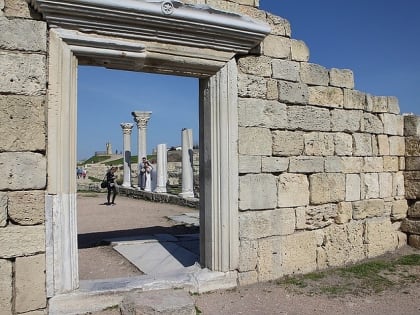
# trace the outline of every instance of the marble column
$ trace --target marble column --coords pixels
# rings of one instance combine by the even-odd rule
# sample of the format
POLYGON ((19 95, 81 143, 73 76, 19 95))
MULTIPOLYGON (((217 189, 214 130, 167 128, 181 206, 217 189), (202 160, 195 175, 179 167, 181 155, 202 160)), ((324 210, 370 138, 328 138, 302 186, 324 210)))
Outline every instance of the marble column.
POLYGON ((167 192, 166 188, 167 176, 167 149, 166 144, 159 144, 157 147, 157 167, 156 171, 157 179, 157 185, 155 190, 154 191, 158 193, 165 193, 167 192))
POLYGON ((182 131, 182 191, 179 195, 184 198, 194 198, 193 185, 193 146, 192 129, 188 129, 184 128, 182 131))
POLYGON ((140 175, 140 171, 141 167, 140 164, 143 157, 147 157, 147 125, 150 119, 152 112, 150 111, 135 111, 131 113, 137 125, 138 131, 138 190, 143 186, 142 182, 142 178, 140 175))
POLYGON ((131 187, 131 134, 133 126, 133 124, 131 123, 121 123, 120 126, 122 127, 123 131, 123 148, 124 156, 123 154, 124 168, 124 177, 122 186, 125 187, 131 187))

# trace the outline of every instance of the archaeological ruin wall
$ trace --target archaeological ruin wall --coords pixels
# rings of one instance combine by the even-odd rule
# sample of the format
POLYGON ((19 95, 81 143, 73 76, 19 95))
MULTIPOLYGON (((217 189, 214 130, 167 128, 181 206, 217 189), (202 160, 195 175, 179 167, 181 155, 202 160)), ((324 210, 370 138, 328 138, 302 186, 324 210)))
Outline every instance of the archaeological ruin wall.
MULTIPOLYGON (((220 121, 228 117, 229 141, 223 142, 224 136, 216 133, 217 124, 205 123, 205 127, 219 137, 216 144, 221 152, 199 152, 202 159, 213 157, 213 163, 228 163, 225 169, 235 175, 216 173, 221 179, 221 203, 208 203, 201 214, 206 216, 201 228, 209 227, 221 235, 229 235, 220 248, 211 241, 212 248, 206 248, 203 266, 235 275, 241 285, 278 278, 287 274, 308 272, 342 265, 377 256, 407 244, 407 236, 418 244, 419 229, 400 229, 403 221, 406 226, 418 221, 418 152, 419 134, 404 133, 404 118, 400 113, 397 99, 389 96, 375 96, 356 90, 352 70, 330 69, 311 63, 309 49, 303 41, 292 38, 291 27, 286 20, 258 9, 259 0, 187 0, 185 4, 208 4, 213 8, 248 16, 272 29, 259 45, 248 53, 222 51, 188 46, 185 42, 174 46, 175 54, 182 49, 197 56, 177 63, 168 59, 169 69, 153 69, 153 62, 144 64, 144 51, 128 54, 139 71, 162 72, 196 75, 209 86, 216 84, 222 86, 221 108, 231 110, 220 121), (223 223, 214 219, 217 213, 224 215, 227 208, 229 216, 223 223), (406 173, 406 155, 413 158, 406 173), (212 212, 219 204, 225 207, 218 212, 212 212), (228 161, 216 161, 226 156, 228 161), (410 193, 406 198, 406 186, 410 193)), ((75 214, 75 179, 57 178, 61 174, 74 174, 76 160, 74 138, 62 130, 75 119, 74 112, 56 111, 53 105, 68 102, 73 94, 54 88, 66 85, 58 76, 52 76, 58 68, 69 77, 75 78, 71 71, 76 59, 65 44, 57 44, 63 34, 50 29, 42 10, 23 0, 0 0, 0 21, 2 32, 0 39, 0 118, 3 137, 0 143, 0 161, 4 175, 0 179, 0 313, 40 315, 48 308, 48 300, 56 294, 70 292, 77 287, 77 255, 71 240, 65 243, 60 237, 76 228, 76 224, 68 214, 55 209, 71 209, 75 214), (68 135, 66 146, 52 136, 56 134, 68 135), (61 59, 52 58, 48 52, 61 50, 61 59), (52 224, 52 218, 63 219, 52 224)), ((133 39, 118 38, 108 43, 113 47, 124 47, 130 50, 140 49, 133 39)), ((74 41, 80 52, 87 53, 82 41, 74 41)), ((158 58, 161 45, 155 44, 152 58, 158 58)), ((98 66, 99 61, 90 55, 84 59, 98 66)), ((200 169, 202 183, 211 176, 200 169)), ((206 198, 214 190, 204 190, 200 197, 206 198)), ((121 62, 110 55, 110 62, 121 62)), ((203 5, 193 10, 205 10, 203 5)))

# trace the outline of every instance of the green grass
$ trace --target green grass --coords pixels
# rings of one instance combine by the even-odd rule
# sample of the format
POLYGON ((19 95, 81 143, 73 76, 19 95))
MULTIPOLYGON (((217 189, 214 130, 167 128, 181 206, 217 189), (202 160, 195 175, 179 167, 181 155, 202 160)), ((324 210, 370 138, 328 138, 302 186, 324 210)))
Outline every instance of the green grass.
POLYGON ((93 156, 87 160, 82 163, 85 164, 99 163, 110 158, 110 156, 93 156))

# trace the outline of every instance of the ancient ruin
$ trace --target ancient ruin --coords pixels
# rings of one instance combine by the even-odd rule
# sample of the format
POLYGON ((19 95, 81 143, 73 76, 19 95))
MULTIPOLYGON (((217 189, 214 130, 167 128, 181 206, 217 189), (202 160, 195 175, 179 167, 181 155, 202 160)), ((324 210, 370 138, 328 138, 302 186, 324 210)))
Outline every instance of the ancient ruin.
MULTIPOLYGON (((0 162, 6 175, 0 178, 0 314, 39 314, 50 311, 61 299, 71 299, 80 287, 77 258, 76 182, 77 96, 77 65, 91 65, 124 70, 192 76, 200 79, 200 260, 202 268, 217 273, 221 280, 196 291, 272 280, 285 275, 329 268, 377 256, 407 244, 418 247, 420 234, 419 208, 420 188, 420 119, 414 116, 402 117, 396 97, 370 95, 355 89, 353 71, 346 69, 331 69, 309 62, 309 49, 302 40, 291 38, 291 27, 286 20, 258 9, 259 0, 187 0, 183 1, 111 0, 0 0, 0 20, 3 35, 0 39, 0 69, 3 74, 0 86, 1 124, 5 131, 0 142, 0 162)), ((127 280, 126 287, 136 287, 127 280)))

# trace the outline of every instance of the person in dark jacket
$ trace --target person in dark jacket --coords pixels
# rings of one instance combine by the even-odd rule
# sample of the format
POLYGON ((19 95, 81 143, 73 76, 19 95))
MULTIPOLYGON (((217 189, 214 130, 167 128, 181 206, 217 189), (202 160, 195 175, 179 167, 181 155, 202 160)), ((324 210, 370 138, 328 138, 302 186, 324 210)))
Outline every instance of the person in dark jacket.
POLYGON ((116 182, 115 184, 116 177, 115 173, 117 169, 116 167, 110 167, 112 168, 108 170, 106 174, 107 186, 107 205, 115 205, 115 200, 117 193, 116 182), (111 200, 111 196, 112 194, 112 198, 111 200))

